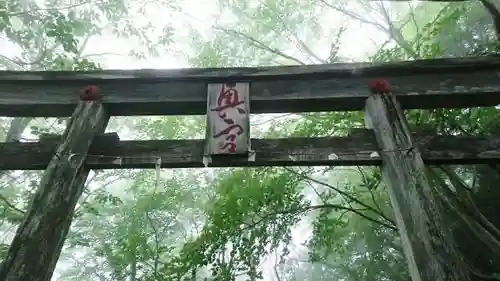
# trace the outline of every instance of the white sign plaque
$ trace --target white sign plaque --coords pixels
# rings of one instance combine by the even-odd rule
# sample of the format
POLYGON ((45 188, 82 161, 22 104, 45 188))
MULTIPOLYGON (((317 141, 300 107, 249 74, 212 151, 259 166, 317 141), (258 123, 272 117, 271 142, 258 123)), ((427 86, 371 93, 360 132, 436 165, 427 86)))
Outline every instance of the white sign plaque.
POLYGON ((207 90, 208 94, 207 105, 207 129, 205 155, 211 155, 238 154, 247 154, 250 148, 249 115, 250 117, 249 98, 249 83, 225 83, 223 84, 208 84, 207 90))

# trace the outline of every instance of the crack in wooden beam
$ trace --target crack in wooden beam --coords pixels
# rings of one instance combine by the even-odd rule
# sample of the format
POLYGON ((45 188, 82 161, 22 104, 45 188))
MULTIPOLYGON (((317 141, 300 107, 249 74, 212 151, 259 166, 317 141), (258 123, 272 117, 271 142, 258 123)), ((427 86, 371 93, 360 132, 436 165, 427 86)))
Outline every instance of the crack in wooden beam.
MULTIPOLYGON (((214 158, 211 167, 273 166, 324 166, 328 165, 337 166, 368 166, 381 164, 380 157, 373 155, 378 149, 372 132, 366 131, 346 137, 268 139, 252 139, 252 147, 255 151, 255 161, 248 161, 248 157, 228 157, 214 158)), ((112 139, 108 140, 101 136, 91 146, 86 163, 92 169, 154 168, 157 157, 161 157, 163 168, 184 168, 203 167, 203 154, 204 140, 180 140, 116 141, 112 139)), ((415 142, 418 143, 425 163, 433 165, 444 164, 500 164, 500 136, 449 136, 415 135, 415 142)), ((0 143, 0 170, 33 170, 44 169, 53 156, 58 142, 48 140, 43 142, 31 143, 0 143)))
POLYGON ((55 71, 37 72, 0 71, 0 116, 53 117, 69 116, 77 103, 80 89, 92 83, 99 86, 103 95, 103 102, 110 114, 114 116, 155 115, 204 115, 206 111, 206 83, 238 82, 251 82, 250 92, 252 113, 314 112, 321 111, 342 111, 363 110, 365 99, 370 95, 368 87, 370 81, 375 78, 383 78, 389 81, 399 101, 405 109, 456 108, 482 106, 494 106, 500 103, 500 57, 482 57, 409 61, 378 64, 366 63, 244 68, 224 68, 165 70, 113 70, 82 72, 59 72, 55 71))

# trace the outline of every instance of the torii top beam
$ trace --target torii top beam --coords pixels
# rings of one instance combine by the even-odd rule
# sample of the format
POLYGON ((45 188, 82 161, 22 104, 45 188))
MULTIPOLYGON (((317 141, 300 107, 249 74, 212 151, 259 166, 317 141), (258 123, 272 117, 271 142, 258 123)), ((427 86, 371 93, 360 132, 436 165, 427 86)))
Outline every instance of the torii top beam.
POLYGON ((23 72, 0 71, 0 116, 51 117, 70 116, 78 100, 79 91, 86 85, 93 84, 100 87, 104 103, 111 115, 118 116, 149 115, 184 115, 205 114, 207 105, 207 83, 250 82, 251 113, 272 113, 363 110, 365 100, 369 95, 369 81, 375 78, 382 78, 388 80, 403 107, 408 109, 451 108, 486 106, 494 106, 500 103, 500 57, 496 56, 408 61, 378 64, 364 63, 244 68, 223 68, 160 70, 113 70, 78 72, 60 71, 23 72))

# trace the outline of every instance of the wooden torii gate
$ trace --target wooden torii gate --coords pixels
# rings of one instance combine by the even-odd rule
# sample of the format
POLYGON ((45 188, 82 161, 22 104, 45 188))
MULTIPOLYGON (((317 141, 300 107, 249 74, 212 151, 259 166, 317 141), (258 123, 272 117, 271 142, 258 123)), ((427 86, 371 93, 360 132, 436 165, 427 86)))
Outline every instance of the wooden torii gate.
POLYGON ((70 226, 75 206, 84 189, 84 184, 90 169, 152 168, 158 165, 166 168, 244 166, 380 165, 387 184, 397 223, 413 281, 470 281, 469 274, 448 227, 444 227, 441 207, 426 178, 423 164, 500 164, 500 136, 444 136, 411 132, 400 105, 405 109, 455 108, 498 105, 500 101, 500 57, 471 58, 428 60, 382 64, 369 63, 249 68, 70 72, 0 72, 0 115, 16 117, 72 117, 63 136, 31 143, 0 143, 0 169, 46 169, 45 173, 0 269, 0 281, 48 281, 51 277, 70 226), (249 139, 249 113, 343 111, 364 110, 370 129, 355 131, 348 137, 249 139), (203 140, 176 140, 120 141, 116 134, 103 134, 110 116, 157 115, 187 115, 207 114, 207 138, 203 140), (102 94, 102 101, 78 101, 78 92, 87 85, 98 85, 102 94), (371 95, 368 85, 375 78, 383 78, 390 82, 394 93, 371 95))

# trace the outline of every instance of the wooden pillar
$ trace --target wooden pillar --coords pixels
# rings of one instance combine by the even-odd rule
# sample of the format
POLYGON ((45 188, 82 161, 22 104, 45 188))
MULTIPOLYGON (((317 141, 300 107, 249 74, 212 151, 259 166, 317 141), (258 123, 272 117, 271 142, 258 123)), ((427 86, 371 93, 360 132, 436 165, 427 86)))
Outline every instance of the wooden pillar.
POLYGON ((467 267, 455 243, 450 229, 444 220, 442 207, 431 187, 426 176, 424 164, 418 149, 412 139, 411 133, 403 111, 393 95, 389 94, 375 94, 367 99, 365 107, 365 115, 368 125, 375 133, 378 144, 381 151, 383 177, 388 187, 389 194, 406 257, 408 262, 410 275, 413 281, 471 281, 467 267))
POLYGON ((31 201, 23 221, 19 227, 5 259, 0 269, 0 281, 50 281, 72 221, 75 206, 83 191, 85 182, 90 170, 84 166, 88 150, 95 135, 104 131, 109 119, 103 108, 102 104, 98 101, 83 101, 78 104, 66 129, 56 153, 49 164, 38 188, 31 201))

